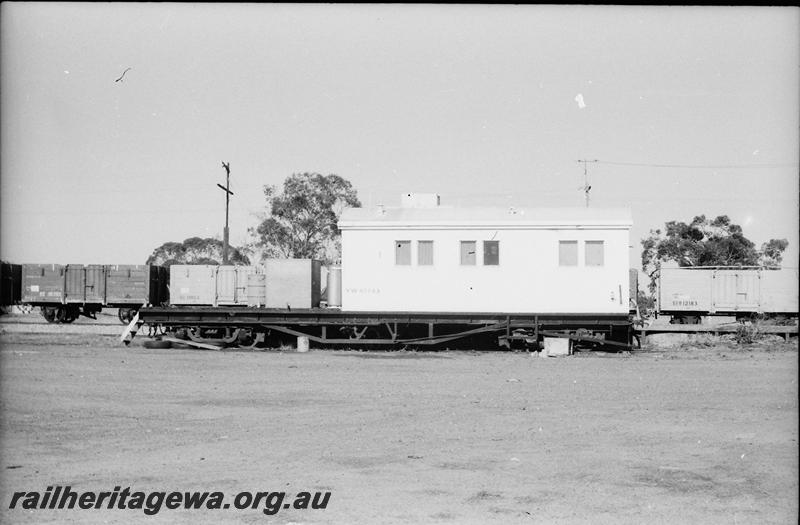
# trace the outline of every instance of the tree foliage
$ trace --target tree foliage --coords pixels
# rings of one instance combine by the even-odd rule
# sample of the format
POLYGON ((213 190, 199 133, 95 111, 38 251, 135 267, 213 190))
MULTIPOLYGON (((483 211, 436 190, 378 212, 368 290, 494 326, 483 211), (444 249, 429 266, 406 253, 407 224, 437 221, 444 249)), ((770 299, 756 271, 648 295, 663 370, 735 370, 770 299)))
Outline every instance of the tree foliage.
POLYGON ((337 226, 338 219, 344 207, 361 207, 356 191, 350 182, 335 174, 324 176, 317 173, 292 174, 284 182, 282 192, 272 185, 263 186, 268 210, 258 227, 248 229, 253 239, 253 247, 261 251, 263 258, 315 258, 330 263, 340 258, 340 232, 337 226))
POLYGON ((636 302, 640 315, 644 318, 650 317, 655 308, 655 297, 646 293, 642 290, 637 290, 636 302))
POLYGON ((642 240, 642 268, 651 278, 650 289, 652 293, 655 289, 655 274, 663 262, 672 261, 683 267, 690 266, 775 266, 781 263, 783 253, 788 245, 787 239, 772 239, 757 249, 755 244, 744 236, 742 228, 732 222, 726 214, 711 220, 700 214, 687 224, 679 221, 666 222, 664 231, 659 229, 651 230, 649 236, 642 240))
POLYGON ((789 244, 787 239, 772 239, 766 243, 763 243, 760 251, 761 263, 766 266, 779 266, 782 261, 783 254, 789 244))
MULTIPOLYGON (((191 237, 181 242, 167 242, 156 248, 148 258, 146 264, 169 266, 173 264, 202 264, 219 265, 223 259, 222 255, 223 249, 223 241, 212 238, 191 237)), ((229 246, 229 264, 246 265, 250 264, 249 260, 240 249, 229 246)))

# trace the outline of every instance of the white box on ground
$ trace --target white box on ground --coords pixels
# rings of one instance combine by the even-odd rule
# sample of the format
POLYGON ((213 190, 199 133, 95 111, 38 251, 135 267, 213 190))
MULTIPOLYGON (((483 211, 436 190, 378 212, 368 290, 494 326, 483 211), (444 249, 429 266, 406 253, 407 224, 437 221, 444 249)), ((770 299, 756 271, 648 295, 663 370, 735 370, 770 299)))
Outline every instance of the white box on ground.
POLYGON ((309 346, 310 342, 308 337, 302 336, 297 336, 297 352, 303 353, 309 351, 309 346))
POLYGON ((572 354, 572 350, 571 339, 563 338, 554 337, 552 338, 544 337, 544 347, 543 351, 544 356, 567 356, 572 354))

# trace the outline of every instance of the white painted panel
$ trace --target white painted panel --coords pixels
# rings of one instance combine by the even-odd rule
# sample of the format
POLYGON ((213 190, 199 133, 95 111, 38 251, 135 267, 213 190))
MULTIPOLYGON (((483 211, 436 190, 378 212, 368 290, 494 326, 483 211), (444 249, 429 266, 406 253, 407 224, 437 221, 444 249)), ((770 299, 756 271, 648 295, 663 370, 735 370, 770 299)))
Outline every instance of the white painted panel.
POLYGON ((713 286, 713 312, 757 311, 759 307, 760 284, 759 279, 759 271, 755 269, 749 270, 713 270, 712 280, 713 286))
POLYGON ((761 275, 761 311, 765 312, 784 313, 798 313, 798 268, 784 268, 780 270, 762 270, 761 275))
POLYGON ((301 308, 305 309, 319 306, 320 288, 320 261, 308 259, 269 259, 265 261, 266 285, 266 308, 301 308))
POLYGON ((170 303, 177 305, 214 305, 216 301, 216 265, 171 265, 170 270, 170 303))
MULTIPOLYGON (((364 229, 343 229, 342 237, 342 308, 349 311, 411 311, 577 313, 627 313, 629 301, 628 230, 624 229, 421 229, 364 229), (432 240, 434 244, 433 265, 419 267, 417 253, 411 253, 412 265, 400 266, 395 264, 394 240, 432 240), (604 266, 585 267, 583 249, 585 240, 604 240, 604 266), (578 266, 559 267, 559 240, 578 240, 578 266), (500 265, 484 266, 483 241, 499 241, 500 265), (461 265, 461 244, 462 240, 475 240, 475 266, 461 265)), ((412 249, 417 250, 417 243, 412 241, 412 249)))
POLYGON ((246 289, 247 305, 254 307, 264 307, 266 303, 266 274, 262 273, 251 273, 246 276, 246 289))
POLYGON ((249 305, 248 290, 248 282, 249 276, 258 273, 262 273, 263 269, 257 266, 250 265, 246 266, 235 266, 236 279, 235 280, 235 285, 234 304, 239 305, 249 305))
POLYGON ((661 268, 659 280, 659 311, 693 312, 695 311, 708 312, 712 311, 712 278, 713 270, 707 269, 661 268))
POLYGON ((216 296, 217 304, 222 305, 230 305, 235 304, 236 292, 236 267, 232 265, 221 265, 217 267, 216 292, 216 296))

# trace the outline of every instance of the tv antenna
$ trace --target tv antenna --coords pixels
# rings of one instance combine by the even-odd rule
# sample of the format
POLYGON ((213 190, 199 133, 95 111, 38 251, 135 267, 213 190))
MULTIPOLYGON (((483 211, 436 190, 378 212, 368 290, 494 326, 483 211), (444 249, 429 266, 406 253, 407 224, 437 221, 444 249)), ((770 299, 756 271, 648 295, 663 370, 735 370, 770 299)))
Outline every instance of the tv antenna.
POLYGON ((585 196, 585 204, 588 209, 589 206, 589 194, 591 187, 588 182, 588 176, 587 163, 597 163, 599 159, 588 160, 584 159, 576 161, 579 163, 583 163, 584 171, 584 185, 578 189, 583 189, 585 196))

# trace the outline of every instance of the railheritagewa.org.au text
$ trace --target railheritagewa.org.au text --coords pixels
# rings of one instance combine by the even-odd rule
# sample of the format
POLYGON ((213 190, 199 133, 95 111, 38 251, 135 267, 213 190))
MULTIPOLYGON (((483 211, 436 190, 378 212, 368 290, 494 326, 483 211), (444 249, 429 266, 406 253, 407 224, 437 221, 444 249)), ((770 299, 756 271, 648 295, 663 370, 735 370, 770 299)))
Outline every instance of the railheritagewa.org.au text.
POLYGON ((14 491, 8 509, 43 510, 127 510, 140 511, 147 515, 154 515, 164 510, 222 510, 226 509, 243 510, 261 510, 264 514, 273 515, 285 509, 306 510, 325 510, 330 502, 331 492, 312 492, 300 491, 293 495, 280 491, 241 491, 230 497, 218 491, 134 491, 129 487, 115 486, 112 491, 76 491, 70 486, 47 486, 46 491, 14 491))

